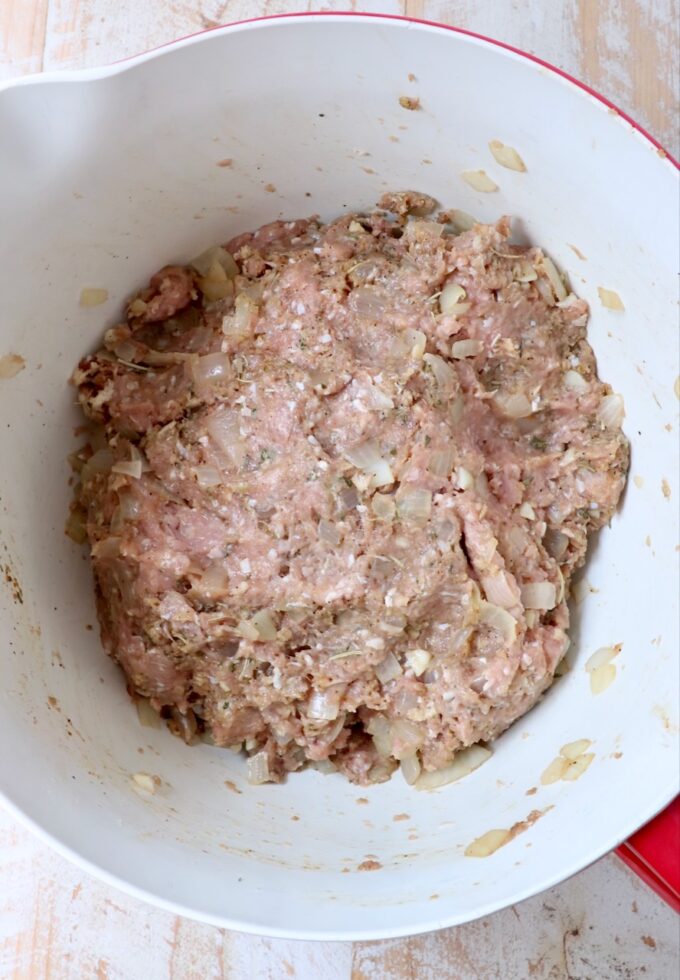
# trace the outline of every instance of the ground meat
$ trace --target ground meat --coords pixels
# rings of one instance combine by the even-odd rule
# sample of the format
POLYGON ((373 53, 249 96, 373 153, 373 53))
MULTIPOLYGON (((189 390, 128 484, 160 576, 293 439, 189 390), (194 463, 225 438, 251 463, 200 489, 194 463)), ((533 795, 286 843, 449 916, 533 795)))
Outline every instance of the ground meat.
POLYGON ((125 669, 132 692, 147 699, 189 741, 204 731, 217 744, 245 748, 254 781, 277 780, 313 760, 364 784, 385 779, 405 759, 410 775, 447 766, 459 748, 496 737, 542 696, 567 648, 569 579, 585 557, 588 534, 609 522, 623 488, 629 459, 620 400, 597 377, 586 335, 587 304, 569 293, 540 249, 510 245, 508 219, 457 234, 427 195, 408 192, 386 196, 378 209, 322 225, 317 219, 273 223, 202 255, 191 267, 165 267, 129 305, 126 322, 108 331, 103 349, 80 362, 73 379, 95 434, 78 459, 80 478, 73 513, 83 521, 91 547, 104 647, 125 669))

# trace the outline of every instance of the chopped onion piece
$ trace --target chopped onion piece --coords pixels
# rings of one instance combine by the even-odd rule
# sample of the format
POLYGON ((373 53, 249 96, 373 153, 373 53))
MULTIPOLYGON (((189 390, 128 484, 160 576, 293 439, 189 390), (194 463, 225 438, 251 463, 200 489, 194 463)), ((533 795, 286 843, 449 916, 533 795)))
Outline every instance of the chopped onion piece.
POLYGON ((372 735, 374 744, 378 755, 382 758, 386 758, 390 756, 392 747, 391 726, 389 722, 381 715, 373 715, 366 726, 367 731, 372 735))
POLYGON ((598 649, 588 660, 585 665, 585 671, 590 672, 608 663, 616 657, 621 649, 621 645, 613 647, 603 647, 598 649))
POLYGON ((565 386, 572 390, 580 393, 586 391, 588 388, 588 383, 584 377, 578 372, 574 370, 567 370, 565 373, 563 378, 565 386))
POLYGON ((507 573, 502 571, 492 575, 482 575, 481 582, 486 598, 489 603, 506 609, 510 609, 518 603, 518 597, 516 591, 512 587, 509 579, 507 573))
POLYGON ((566 299, 568 294, 565 284, 561 276, 551 258, 543 253, 539 261, 539 267, 543 272, 548 280, 557 300, 562 301, 566 299))
POLYGON ((394 477, 388 462, 382 458, 377 441, 372 439, 346 449, 343 455, 350 463, 371 476, 371 484, 376 487, 387 485, 394 482, 394 477))
POLYGON ((543 543, 549 555, 557 560, 561 559, 567 550, 570 538, 562 532, 556 529, 548 528, 543 539, 543 543))
POLYGON ((564 773, 562 778, 567 781, 574 781, 580 777, 587 769, 595 758, 595 753, 587 753, 579 755, 577 759, 570 763, 564 773))
POLYGON ((480 192, 487 193, 493 192, 498 190, 498 185, 482 170, 468 170, 461 173, 462 179, 474 189, 480 192))
POLYGON ((463 777, 474 771, 491 757, 491 751, 480 745, 474 745, 457 753, 451 766, 432 772, 425 772, 417 780, 414 785, 417 790, 430 791, 442 787, 463 777))
POLYGON ((570 764, 569 760, 559 755, 548 765, 540 777, 540 781, 542 785, 550 785, 560 780, 563 776, 570 764))
POLYGON ((608 663, 595 668, 590 671, 590 684, 591 692, 595 695, 600 694, 612 684, 616 677, 617 672, 616 665, 608 663))
POLYGON ((118 461, 111 466, 111 472, 114 473, 128 476, 135 479, 141 478, 142 474, 142 464, 141 460, 131 460, 129 461, 118 461))
POLYGON ((522 392, 517 392, 509 395, 506 395, 497 393, 494 397, 494 401, 500 410, 506 417, 514 419, 526 418, 532 414, 532 405, 526 394, 522 392))
POLYGON ((474 485, 474 479, 473 475, 469 470, 462 466, 456 467, 455 476, 455 486, 461 490, 470 490, 474 485))
POLYGON ((437 383, 441 387, 446 387, 451 384, 455 376, 452 368, 440 355, 425 353, 423 357, 424 362, 430 369, 437 383))
POLYGON ((436 450, 431 453, 428 465, 429 472, 438 477, 447 478, 451 473, 456 453, 454 446, 449 446, 442 450, 436 450))
POLYGON ((222 477, 220 473, 215 467, 208 465, 200 465, 193 468, 193 472, 197 482, 201 488, 209 488, 222 484, 222 477))
POLYGON ((385 521, 390 521, 394 518, 396 509, 393 496, 377 493, 371 498, 371 507, 374 514, 378 520, 385 521))
POLYGON ((519 509, 519 515, 529 520, 536 520, 536 514, 532 505, 528 502, 524 502, 519 509))
POLYGON ((252 785, 256 785, 265 783, 271 780, 267 752, 264 749, 247 759, 247 776, 248 782, 252 785))
POLYGON ((79 302, 81 307, 88 308, 94 307, 103 304, 108 298, 108 290, 101 288, 83 288, 80 294, 80 298, 79 302))
POLYGON ((549 610, 555 607, 557 599, 556 588, 553 583, 547 581, 527 583, 521 587, 521 599, 525 609, 549 610))
POLYGON ((500 140, 494 139, 489 142, 489 148, 497 163, 506 168, 520 172, 525 172, 527 168, 517 151, 511 146, 504 144, 500 140))
POLYGON ((93 474, 108 472, 111 468, 113 464, 113 455, 110 449, 99 449, 92 457, 85 462, 81 471, 81 479, 84 484, 93 474))
POLYGON ((205 298, 210 302, 212 302, 229 297, 233 294, 234 285, 231 279, 227 275, 221 264, 215 258, 207 271, 206 275, 198 279, 198 285, 205 298))
POLYGON ((475 356, 482 352, 484 348, 482 341, 477 339, 466 339, 453 342, 451 350, 451 356, 455 359, 462 359, 475 356))
POLYGON ((491 829, 470 843, 464 851, 464 855, 468 857, 487 857, 494 853, 510 839, 510 831, 506 829, 491 829))
POLYGON ((408 785, 413 785, 421 774, 421 766, 417 752, 415 754, 402 758, 400 762, 400 769, 403 777, 408 785))
POLYGON ((449 282, 444 287, 441 292, 439 299, 440 310, 442 314, 449 315, 466 297, 466 291, 461 285, 455 282, 449 282))
POLYGON ((309 699, 306 713, 308 718, 316 720, 333 721, 337 719, 339 712, 339 703, 346 686, 344 683, 332 685, 324 691, 319 691, 315 690, 309 699))
POLYGON ((424 741, 424 734, 420 726, 409 720, 402 718, 398 718, 391 724, 391 754, 398 760, 413 755, 422 745, 424 741))
POLYGON ((253 623, 247 620, 240 620, 236 627, 236 632, 245 639, 252 642, 257 642, 260 638, 259 632, 253 623))
POLYGON ((617 428, 621 427, 625 414, 623 398, 618 394, 612 394, 604 396, 598 409, 597 416, 599 420, 605 428, 617 428))
POLYGON ((340 543, 341 537, 337 524, 324 519, 321 519, 318 524, 318 533, 319 539, 331 545, 336 546, 340 543))
POLYGON ((417 488, 407 489, 401 488, 396 494, 396 508, 399 518, 405 521, 413 523, 424 523, 430 518, 432 503, 432 495, 431 491, 417 488))
POLYGON ((479 611, 479 622, 499 632, 503 637, 506 643, 511 644, 516 640, 518 624, 516 619, 504 608, 485 601, 481 601, 479 611))
POLYGON ((402 675, 402 668, 394 654, 390 652, 375 668, 375 673, 381 684, 385 684, 393 680, 402 675))
POLYGON ((431 655, 428 651, 421 648, 415 648, 406 652, 405 657, 408 664, 415 676, 420 677, 428 667, 431 661, 431 655))
POLYGON ((410 345, 410 357, 414 360, 418 360, 422 359, 426 345, 426 336, 421 330, 412 330, 409 328, 406 332, 410 345))
POLYGON ((602 287, 598 287, 598 293, 602 304, 605 308, 616 311, 624 311, 625 307, 619 295, 616 291, 602 287))
POLYGON ((218 352, 198 357, 192 364, 192 373, 194 382, 198 384, 205 382, 211 382, 216 379, 228 378, 231 374, 231 367, 230 360, 227 354, 218 352))
POLYGON ((151 705, 148 699, 140 696, 135 698, 135 706, 138 716, 139 721, 142 727, 157 729, 161 729, 161 719, 159 714, 151 705))
POLYGON ((222 333, 230 339, 237 341, 250 337, 252 330, 256 305, 250 296, 245 293, 240 293, 235 299, 234 313, 223 317, 222 324, 222 333))
POLYGON ((237 413, 221 405, 217 410, 210 415, 207 424, 207 430, 210 436, 219 449, 224 453, 230 463, 238 469, 245 461, 246 449, 245 444, 240 432, 240 419, 237 413))
POLYGON ((133 784, 143 791, 151 795, 155 794, 160 782, 159 778, 144 772, 135 772, 132 777, 133 784))
POLYGON ((514 265, 512 274, 515 281, 522 283, 532 282, 537 279, 537 271, 529 261, 521 259, 514 265))
POLYGON ((384 316, 386 307, 386 298, 382 290, 370 285, 360 285, 353 289, 351 295, 351 303, 354 310, 359 316, 364 316, 370 319, 376 320, 380 319, 384 316))
POLYGON ((570 761, 574 761, 586 751, 591 746, 592 741, 588 739, 580 739, 563 745, 560 750, 560 756, 570 761))
POLYGON ((250 622, 257 632, 258 638, 263 641, 272 641, 276 639, 277 633, 277 629, 269 609, 262 609, 253 615, 250 622))
POLYGON ((220 246, 213 246, 191 260, 189 264, 202 276, 208 276, 211 269, 217 263, 226 275, 226 276, 233 280, 239 272, 239 267, 230 252, 220 246))

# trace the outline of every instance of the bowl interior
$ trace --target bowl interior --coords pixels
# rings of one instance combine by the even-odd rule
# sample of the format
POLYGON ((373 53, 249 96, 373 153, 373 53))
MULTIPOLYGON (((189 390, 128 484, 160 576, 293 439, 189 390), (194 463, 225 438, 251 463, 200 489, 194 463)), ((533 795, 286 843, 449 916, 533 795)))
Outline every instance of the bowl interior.
POLYGON ((1 587, 0 790, 43 833, 98 872, 160 903, 221 924, 273 934, 320 937, 397 935, 464 921, 538 890, 572 873, 618 842, 671 798, 677 780, 677 399, 673 389, 677 376, 677 174, 649 143, 604 105, 539 65, 479 40, 428 26, 357 17, 310 17, 226 28, 108 70, 32 81, 0 92, 0 183, 3 200, 0 354, 20 354, 26 369, 0 382, 0 557, 6 588, 1 587), (434 794, 415 793, 399 778, 365 790, 310 770, 280 786, 247 786, 243 759, 206 745, 188 748, 165 732, 140 727, 118 669, 101 653, 88 562, 62 531, 70 497, 68 457, 80 419, 67 380, 75 363, 119 316, 123 300, 163 263, 186 260, 205 247, 266 221, 370 206, 386 189, 418 188, 485 221, 513 213, 517 239, 544 245, 592 307, 590 332, 602 377, 624 395, 635 476, 619 513, 594 547, 585 575, 595 588, 575 610, 570 670, 540 704, 496 743, 493 759, 471 776, 434 794), (540 786, 540 775, 562 743, 590 738, 597 758, 579 782, 540 786), (622 641, 614 686, 593 698, 583 663, 596 648, 622 641), (526 821, 535 810, 542 818, 488 859, 465 858, 464 848, 483 832, 526 821), (487 148, 494 137, 517 148, 528 166, 526 175, 498 167, 487 148), (484 169, 500 185, 496 194, 478 194, 459 177, 467 169, 484 169), (84 285, 108 289, 107 304, 84 311, 77 303, 84 285), (139 770, 161 777, 160 791, 151 796, 136 791, 130 777, 139 770), (618 314, 600 306, 597 286, 618 290, 627 308, 618 314), (420 98, 420 108, 410 112, 399 104, 402 94, 420 98))

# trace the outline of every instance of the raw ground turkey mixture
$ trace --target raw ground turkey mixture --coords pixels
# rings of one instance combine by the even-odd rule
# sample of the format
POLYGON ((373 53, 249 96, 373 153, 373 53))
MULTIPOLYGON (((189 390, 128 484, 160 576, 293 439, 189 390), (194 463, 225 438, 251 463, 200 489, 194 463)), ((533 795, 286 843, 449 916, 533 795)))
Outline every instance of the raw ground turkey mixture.
POLYGON ((245 748, 251 782, 277 781, 311 761, 361 784, 383 781, 400 765, 408 782, 428 787, 448 780, 458 750, 494 738, 532 706, 549 686, 567 647, 569 582, 585 555, 588 535, 610 520, 624 485, 628 462, 621 398, 599 380, 586 334, 587 304, 573 295, 542 250, 509 244, 509 220, 462 229, 425 194, 386 194, 376 210, 323 224, 315 218, 270 224, 204 253, 188 266, 165 266, 128 305, 125 322, 108 330, 102 350, 81 360, 73 379, 91 428, 90 444, 74 458, 79 477, 70 531, 90 541, 104 648, 123 666, 133 695, 143 698, 188 742, 203 737, 219 745, 245 748))

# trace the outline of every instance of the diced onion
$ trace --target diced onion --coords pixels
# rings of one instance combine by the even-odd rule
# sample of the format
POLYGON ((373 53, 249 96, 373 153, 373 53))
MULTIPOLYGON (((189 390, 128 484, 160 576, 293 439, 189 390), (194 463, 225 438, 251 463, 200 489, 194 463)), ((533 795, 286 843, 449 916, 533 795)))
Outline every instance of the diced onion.
POLYGON ((470 230, 474 225, 478 223, 476 219, 468 213, 459 209, 455 209, 450 212, 451 223, 455 231, 459 233, 470 230))
POLYGON ((518 624, 516 619, 505 609, 486 601, 481 601, 479 611, 479 622, 489 627, 498 631, 503 637, 506 643, 510 644, 514 643, 517 633, 518 624))
POLYGON ((451 355, 454 359, 462 359, 475 356, 482 352, 484 348, 482 341, 477 339, 465 339, 452 342, 451 355))
POLYGON ((262 609, 253 615, 250 622, 257 632, 258 638, 264 641, 272 641, 276 639, 277 633, 277 629, 272 617, 271 612, 267 609, 262 609))
POLYGON ((429 472, 438 477, 447 478, 451 473, 456 453, 454 446, 448 446, 442 450, 436 450, 431 453, 428 465, 429 472))
POLYGON ((590 672, 608 663, 615 658, 620 651, 620 646, 615 647, 607 646, 598 649, 587 661, 585 665, 585 671, 590 672))
POLYGON ((396 509, 393 496, 377 493, 371 498, 371 507, 374 514, 377 519, 383 521, 390 521, 394 518, 396 509))
POLYGON ((618 394, 612 394, 604 396, 598 409, 597 416, 599 421, 607 428, 617 428, 621 427, 625 415, 623 398, 618 394))
POLYGON ((515 281, 522 283, 532 282, 537 279, 537 271, 529 261, 521 259, 514 264, 512 274, 515 281))
POLYGON ((141 460, 133 460, 127 461, 118 461, 111 466, 111 472, 116 474, 125 475, 138 480, 142 474, 142 469, 143 465, 141 460))
POLYGON ((532 505, 528 502, 524 502, 519 509, 520 516, 529 520, 536 520, 536 514, 532 505))
POLYGON ((452 368, 440 355, 425 353, 423 357, 424 362, 430 369, 437 383, 441 387, 446 387, 451 384, 455 376, 452 368))
POLYGON ((231 374, 231 366, 228 354, 217 352, 198 357, 192 364, 192 374, 195 383, 199 384, 203 382, 211 382, 217 379, 228 378, 231 374))
POLYGON ((405 489, 400 488, 396 496, 396 507, 399 518, 405 521, 413 523, 424 523, 430 518, 432 503, 432 495, 431 491, 417 488, 405 489))
POLYGON ((581 393, 588 389, 588 383, 584 377, 578 372, 574 370, 567 370, 564 375, 563 379, 565 386, 574 391, 581 393))
POLYGON ((557 560, 561 559, 567 550, 570 538, 562 532, 556 529, 548 528, 543 539, 543 543, 549 555, 557 560))
POLYGON ((448 282, 441 291, 439 302, 440 309, 443 314, 448 315, 466 298, 466 291, 461 285, 455 282, 448 282))
POLYGON ((208 276, 211 269, 213 268, 216 262, 229 279, 234 279, 239 271, 238 265, 231 254, 227 250, 220 246, 213 246, 191 260, 189 264, 202 276, 208 276))
POLYGON ((516 592, 512 589, 510 581, 506 572, 501 571, 496 574, 482 576, 481 583, 488 602, 494 605, 507 609, 511 608, 517 604, 518 598, 516 592))
POLYGON ((415 676, 419 677, 427 668, 432 660, 431 655, 428 651, 421 648, 415 648, 406 652, 405 657, 408 664, 415 676))
POLYGON ((546 255, 542 255, 539 261, 539 267, 543 271, 551 286, 557 300, 562 301, 567 298, 568 293, 563 280, 555 265, 550 257, 546 255))
POLYGON ((417 790, 430 791, 442 787, 463 777, 474 771, 491 757, 491 751, 480 745, 474 745, 457 753, 451 766, 432 772, 425 772, 417 780, 414 785, 417 790))
POLYGON ((616 677, 617 672, 616 665, 609 663, 600 666, 590 671, 590 684, 591 692, 595 695, 602 693, 612 684, 616 677))
POLYGON ((586 751, 591 746, 592 741, 588 739, 579 739, 562 746, 560 750, 560 756, 570 761, 574 761, 586 751))
POLYGON ((527 583, 521 587, 521 599, 525 609, 549 610, 555 607, 557 598, 556 588, 554 584, 546 581, 527 583))
POLYGON ((378 487, 394 483, 394 476, 388 463, 382 458, 377 441, 371 439, 347 449, 343 454, 345 459, 364 472, 370 474, 372 486, 378 487))
POLYGON ((616 311, 624 311, 625 307, 619 295, 616 291, 602 287, 598 287, 598 293, 602 304, 605 308, 616 311))
POLYGON ((384 293, 375 287, 368 285, 361 285, 352 290, 350 301, 355 312, 360 316, 364 316, 370 319, 377 320, 382 318, 385 314, 386 300, 384 293))
POLYGON ((498 190, 498 185, 482 170, 468 170, 461 173, 462 179, 474 189, 480 192, 489 193, 498 190))
POLYGON ((410 355, 411 359, 416 360, 422 359, 426 345, 426 336, 421 330, 412 330, 409 328, 406 333, 410 346, 410 355))
POLYGON ((193 472, 197 482, 201 488, 208 488, 222 484, 222 476, 218 470, 213 466, 207 465, 200 465, 193 468, 193 472))
POLYGON ((132 777, 133 784, 138 788, 151 795, 155 794, 160 782, 159 778, 144 772, 135 772, 132 777))
POLYGON ((94 558, 101 559, 115 558, 120 554, 120 548, 121 538, 117 536, 110 536, 92 545, 91 553, 94 558))
POLYGON ((574 781, 580 777, 587 769, 595 758, 595 753, 585 753, 580 755, 572 762, 568 766, 562 777, 565 781, 574 781))
POLYGON ((101 288, 83 288, 80 294, 80 298, 79 302, 81 307, 88 308, 94 307, 103 304, 108 298, 108 290, 101 288))
POLYGON ((333 546, 337 546, 340 543, 341 537, 337 524, 324 519, 321 519, 318 524, 318 533, 319 539, 333 546))
POLYGON ((337 719, 339 712, 339 703, 345 688, 345 684, 336 684, 331 686, 324 691, 314 691, 309 700, 306 711, 307 717, 314 720, 333 721, 337 719))
POLYGON ((424 741, 424 733, 419 725, 407 719, 399 718, 391 724, 391 754, 398 760, 411 756, 421 747, 424 741))
POLYGON ((251 335, 256 305, 247 293, 240 293, 235 299, 234 313, 223 317, 222 324, 222 333, 231 340, 238 341, 247 338, 251 335))
POLYGON ((198 279, 198 285, 205 298, 210 302, 214 302, 232 296, 234 289, 234 285, 222 266, 215 257, 212 262, 206 275, 198 279))
POLYGON ((511 146, 504 144, 500 140, 494 139, 489 142, 489 148, 497 163, 506 168, 520 172, 526 172, 526 167, 519 153, 511 146))
POLYGON ((393 635, 400 635, 404 630, 408 621, 404 614, 396 612, 392 612, 385 615, 379 624, 381 631, 393 635))
POLYGON ((421 766, 417 752, 415 754, 402 758, 400 762, 400 770, 404 779, 408 785, 413 785, 421 774, 421 766))
POLYGON ((541 775, 540 779, 541 785, 550 785, 560 780, 563 776, 570 764, 569 760, 559 755, 548 765, 541 775))
POLYGON ((252 622, 245 620, 238 621, 236 628, 236 632, 245 639, 251 642, 255 642, 259 640, 260 636, 259 632, 252 622))
POLYGON ((245 443, 240 433, 240 420, 237 413, 221 405, 209 418, 207 424, 207 431, 219 449, 225 454, 227 458, 236 468, 240 468, 245 459, 246 451, 245 443))
POLYGON ((381 684, 385 684, 393 680, 402 675, 402 668, 394 654, 390 652, 375 668, 375 673, 381 684))
POLYGON ((464 851, 464 855, 468 857, 487 857, 494 853, 510 839, 510 831, 506 829, 491 829, 470 843, 464 851))
POLYGON ((142 727, 157 729, 161 729, 161 719, 159 714, 151 705, 148 699, 140 696, 135 698, 135 706, 138 716, 139 721, 142 727))
POLYGON ((526 418, 532 414, 532 408, 531 403, 526 394, 522 392, 518 392, 507 395, 497 393, 494 397, 494 401, 500 410, 506 417, 514 419, 526 418))
POLYGON ((470 490, 474 485, 474 479, 473 475, 469 470, 462 466, 456 467, 455 476, 455 486, 461 490, 470 490))
POLYGON ((267 752, 263 750, 247 758, 247 779, 250 784, 255 785, 266 783, 271 780, 267 752))
POLYGON ((100 449, 89 458, 83 466, 81 473, 81 479, 84 484, 93 474, 109 472, 113 464, 113 455, 110 449, 100 449))

